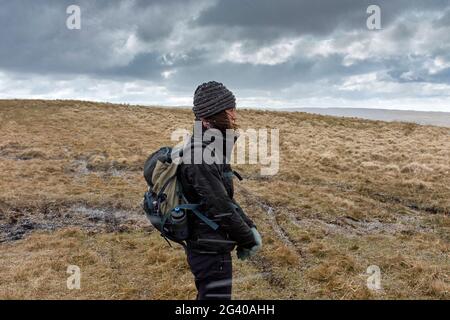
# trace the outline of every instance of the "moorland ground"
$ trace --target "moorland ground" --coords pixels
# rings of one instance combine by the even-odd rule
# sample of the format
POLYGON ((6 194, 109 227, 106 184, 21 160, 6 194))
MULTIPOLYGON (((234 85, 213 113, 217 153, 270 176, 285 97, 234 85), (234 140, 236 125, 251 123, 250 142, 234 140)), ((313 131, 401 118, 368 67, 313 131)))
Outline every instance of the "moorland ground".
MULTIPOLYGON (((235 182, 236 198, 250 217, 256 222, 263 237, 264 247, 261 253, 246 263, 235 259, 233 295, 237 299, 313 299, 320 298, 343 299, 450 299, 450 128, 313 115, 299 112, 276 112, 239 109, 240 128, 278 128, 280 133, 280 170, 275 176, 261 176, 259 165, 235 165, 245 180, 235 182), (371 265, 380 266, 382 290, 368 290, 366 268, 371 265)), ((171 145, 171 133, 178 128, 192 129, 193 119, 191 110, 183 109, 121 105, 75 101, 4 100, 0 104, 0 299, 94 299, 194 299, 196 290, 182 249, 169 247, 144 218, 140 205, 146 185, 142 175, 143 163, 149 154, 164 145, 171 145), (82 271, 81 290, 67 290, 67 265, 78 265, 82 271)))

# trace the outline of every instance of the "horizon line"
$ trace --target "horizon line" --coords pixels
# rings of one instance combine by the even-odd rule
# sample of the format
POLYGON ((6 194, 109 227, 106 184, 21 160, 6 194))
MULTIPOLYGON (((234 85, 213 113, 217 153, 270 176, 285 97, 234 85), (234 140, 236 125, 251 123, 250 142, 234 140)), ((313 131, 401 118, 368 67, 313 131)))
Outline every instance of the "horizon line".
MULTIPOLYGON (((290 112, 301 111, 298 109, 352 109, 375 110, 398 111, 420 112, 425 113, 429 112, 438 113, 450 113, 450 105, 448 111, 425 110, 405 109, 400 109, 393 107, 363 107, 341 106, 332 107, 328 106, 312 106, 290 107, 267 107, 245 106, 241 106, 237 109, 250 110, 256 110, 279 111, 283 112, 285 111, 290 112)), ((128 102, 113 102, 105 100, 94 100, 72 99, 59 99, 37 98, 0 98, 0 101, 58 101, 89 102, 102 104, 121 105, 126 105, 140 107, 150 107, 169 108, 192 109, 193 106, 183 105, 168 105, 148 103, 128 102)))

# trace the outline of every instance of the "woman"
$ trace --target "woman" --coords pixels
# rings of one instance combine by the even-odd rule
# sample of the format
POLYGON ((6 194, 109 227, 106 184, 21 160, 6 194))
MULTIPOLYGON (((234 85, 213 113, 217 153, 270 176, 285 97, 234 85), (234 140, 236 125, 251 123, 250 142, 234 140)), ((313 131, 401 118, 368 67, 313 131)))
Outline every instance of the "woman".
MULTIPOLYGON (((229 161, 232 150, 227 150, 227 129, 235 130, 237 117, 235 99, 234 95, 221 83, 213 81, 201 85, 195 90, 193 111, 197 121, 201 121, 201 137, 203 142, 202 149, 215 142, 211 135, 205 135, 206 130, 215 129, 223 135, 223 145, 221 157, 222 161, 208 164, 205 160, 200 163, 181 163, 178 173, 178 178, 182 186, 184 195, 189 203, 201 203, 200 211, 219 225, 219 229, 214 230, 206 223, 194 216, 190 220, 190 238, 187 242, 187 260, 194 276, 198 293, 196 299, 231 299, 232 283, 232 262, 231 251, 237 248, 237 257, 244 260, 255 254, 262 246, 261 237, 253 221, 246 216, 242 209, 234 199, 233 174, 229 161)), ((236 136, 232 136, 232 145, 236 140, 236 136)))

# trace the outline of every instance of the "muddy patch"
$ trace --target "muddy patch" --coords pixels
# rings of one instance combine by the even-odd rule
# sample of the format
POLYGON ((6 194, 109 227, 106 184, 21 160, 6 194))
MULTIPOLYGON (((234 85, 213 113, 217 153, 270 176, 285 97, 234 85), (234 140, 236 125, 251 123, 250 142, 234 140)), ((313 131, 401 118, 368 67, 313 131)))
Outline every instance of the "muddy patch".
POLYGON ((141 162, 135 158, 131 159, 122 158, 116 159, 112 159, 104 155, 95 154, 93 155, 84 155, 76 157, 65 169, 66 173, 71 174, 76 177, 80 177, 92 174, 103 176, 123 177, 130 173, 135 173, 143 170, 141 162))
POLYGON ((77 176, 82 176, 90 174, 91 172, 92 171, 87 168, 87 161, 85 160, 73 160, 70 165, 68 165, 65 169, 66 173, 70 173, 77 176))
POLYGON ((252 257, 251 261, 258 269, 261 273, 260 274, 270 285, 278 290, 282 290, 286 288, 287 286, 286 280, 276 274, 271 264, 267 259, 260 255, 255 255, 257 256, 252 257))
POLYGON ((150 233, 153 229, 141 210, 134 211, 130 211, 111 208, 98 208, 90 207, 80 204, 63 208, 59 207, 31 208, 6 208, 0 217, 0 242, 12 241, 21 239, 28 234, 35 231, 56 231, 54 230, 70 227, 76 227, 96 233, 105 232, 125 232, 133 230, 144 230, 150 233))
POLYGON ((291 212, 289 215, 289 221, 301 229, 318 228, 322 229, 327 234, 353 235, 384 234, 388 234, 392 235, 399 234, 405 234, 426 233, 433 232, 433 229, 423 224, 420 217, 411 215, 398 216, 395 222, 385 222, 378 220, 359 220, 352 217, 339 217, 333 220, 327 221, 321 219, 307 218, 297 219, 291 212))
POLYGON ((374 219, 359 220, 352 217, 338 217, 332 220, 327 220, 315 218, 298 218, 296 213, 292 212, 283 208, 274 207, 264 202, 255 195, 243 187, 239 187, 239 190, 246 196, 246 200, 257 205, 266 212, 273 230, 282 241, 288 246, 296 249, 297 252, 301 257, 302 253, 298 248, 294 240, 290 238, 289 233, 285 231, 281 224, 277 220, 277 216, 281 215, 285 215, 288 221, 301 229, 320 228, 327 234, 355 235, 382 234, 391 234, 389 235, 402 234, 409 235, 417 233, 427 233, 434 232, 434 229, 424 223, 425 216, 422 212, 410 210, 411 214, 399 214, 395 216, 395 221, 391 222, 387 222, 374 219))
POLYGON ((44 151, 36 148, 32 148, 15 143, 9 143, 4 145, 0 146, 0 158, 3 159, 10 160, 23 161, 35 159, 47 159, 48 157, 44 151))

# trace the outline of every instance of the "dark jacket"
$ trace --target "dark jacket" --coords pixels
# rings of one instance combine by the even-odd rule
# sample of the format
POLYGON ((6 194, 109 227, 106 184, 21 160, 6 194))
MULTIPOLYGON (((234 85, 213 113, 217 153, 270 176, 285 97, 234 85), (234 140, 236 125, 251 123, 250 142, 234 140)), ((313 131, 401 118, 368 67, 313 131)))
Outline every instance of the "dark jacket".
MULTIPOLYGON (((236 245, 241 247, 250 248, 256 244, 250 228, 255 226, 252 220, 247 217, 240 206, 233 198, 234 194, 233 181, 233 173, 230 164, 225 163, 221 164, 212 163, 208 164, 203 161, 199 164, 188 164, 184 163, 180 164, 177 175, 182 187, 185 196, 189 203, 197 203, 201 204, 200 211, 219 225, 219 229, 215 231, 209 226, 192 214, 189 216, 190 230, 191 238, 187 241, 188 249, 201 253, 226 253, 232 251, 236 245)), ((206 145, 212 142, 203 140, 206 145)), ((226 153, 225 146, 222 151, 226 153)), ((203 127, 202 135, 205 129, 203 127)))

